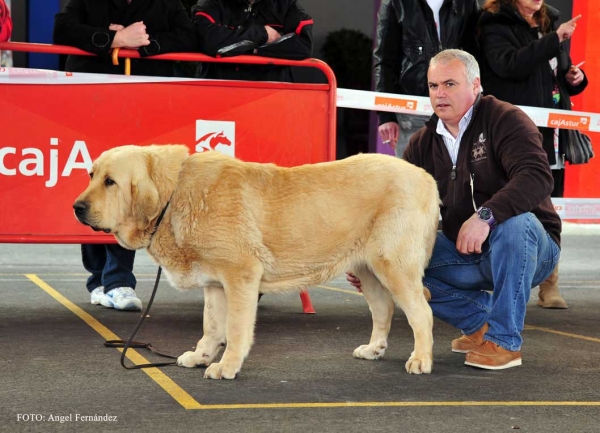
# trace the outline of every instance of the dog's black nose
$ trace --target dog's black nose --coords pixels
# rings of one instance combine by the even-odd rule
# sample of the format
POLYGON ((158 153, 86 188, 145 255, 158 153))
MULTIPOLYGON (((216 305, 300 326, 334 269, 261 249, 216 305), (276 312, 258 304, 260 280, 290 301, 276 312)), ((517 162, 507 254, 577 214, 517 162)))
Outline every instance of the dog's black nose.
POLYGON ((88 208, 88 204, 86 202, 80 201, 78 201, 73 204, 73 208, 74 210, 76 215, 84 215, 86 212, 88 208))

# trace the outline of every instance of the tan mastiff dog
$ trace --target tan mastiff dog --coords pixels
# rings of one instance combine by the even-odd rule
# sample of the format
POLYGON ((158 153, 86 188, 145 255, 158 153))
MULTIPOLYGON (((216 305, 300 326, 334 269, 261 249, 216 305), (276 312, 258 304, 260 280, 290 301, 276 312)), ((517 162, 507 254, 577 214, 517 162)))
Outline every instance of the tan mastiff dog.
POLYGON ((89 185, 74 204, 76 218, 82 223, 114 235, 122 246, 129 249, 146 249, 151 257, 162 267, 171 284, 181 290, 204 288, 204 334, 194 350, 186 352, 178 358, 178 364, 185 367, 208 366, 204 377, 233 379, 240 370, 253 342, 258 294, 297 290, 325 282, 346 271, 351 271, 362 280, 362 288, 372 314, 373 328, 370 342, 355 349, 354 357, 376 360, 384 355, 395 303, 404 311, 414 332, 415 346, 405 368, 410 374, 430 373, 432 369, 432 313, 424 295, 421 280, 433 249, 439 217, 439 200, 436 182, 425 171, 397 158, 375 154, 362 154, 339 161, 285 168, 274 165, 244 162, 213 151, 188 156, 188 147, 181 145, 155 145, 143 147, 130 145, 107 150, 93 163, 89 185), (212 363, 224 344, 226 348, 220 362, 212 363), (164 208, 164 219, 156 225, 164 208))

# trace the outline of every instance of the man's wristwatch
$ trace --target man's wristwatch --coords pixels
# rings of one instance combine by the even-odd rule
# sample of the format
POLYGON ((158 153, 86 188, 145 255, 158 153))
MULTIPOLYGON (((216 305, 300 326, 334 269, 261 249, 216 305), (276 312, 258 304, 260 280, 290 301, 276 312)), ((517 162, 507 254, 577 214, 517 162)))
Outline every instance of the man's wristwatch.
POLYGON ((490 228, 490 232, 494 228, 496 223, 492 210, 486 207, 481 207, 477 209, 477 214, 479 219, 484 222, 487 223, 490 228))

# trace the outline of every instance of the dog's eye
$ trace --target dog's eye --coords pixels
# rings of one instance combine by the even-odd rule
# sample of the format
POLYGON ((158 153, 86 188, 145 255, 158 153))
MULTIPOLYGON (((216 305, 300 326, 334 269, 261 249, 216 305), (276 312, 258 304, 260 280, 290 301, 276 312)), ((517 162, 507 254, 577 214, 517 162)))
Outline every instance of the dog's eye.
POLYGON ((93 171, 92 173, 91 171, 89 174, 90 179, 93 179, 94 175, 93 171))
POLYGON ((115 182, 110 178, 106 178, 104 183, 106 187, 107 186, 110 186, 115 184, 115 182))

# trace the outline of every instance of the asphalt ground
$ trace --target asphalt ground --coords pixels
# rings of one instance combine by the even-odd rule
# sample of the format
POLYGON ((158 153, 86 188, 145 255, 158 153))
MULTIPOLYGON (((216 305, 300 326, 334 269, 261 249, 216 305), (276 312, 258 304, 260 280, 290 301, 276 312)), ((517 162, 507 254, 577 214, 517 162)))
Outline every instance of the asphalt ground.
MULTIPOLYGON (((450 352, 450 341, 460 333, 437 319, 434 325, 434 368, 431 375, 408 375, 403 368, 413 346, 413 334, 401 310, 396 313, 385 358, 377 362, 353 359, 352 350, 370 339, 371 321, 366 301, 341 278, 309 290, 317 315, 303 315, 298 294, 264 296, 259 304, 255 343, 237 379, 230 381, 203 380, 203 369, 187 369, 173 366, 143 370, 125 370, 120 364, 120 349, 103 347, 105 339, 128 337, 141 317, 137 312, 119 312, 90 304, 78 245, 0 244, 0 431, 37 432, 69 431, 84 432, 148 432, 152 431, 273 432, 600 432, 600 232, 596 230, 584 235, 564 234, 560 273, 561 291, 569 304, 569 310, 547 310, 536 306, 537 289, 533 290, 527 313, 522 366, 502 371, 485 371, 463 366, 464 356, 450 352)), ((136 340, 151 342, 158 350, 178 355, 191 348, 202 335, 202 291, 178 292, 162 280, 154 304, 136 340)), ((157 268, 143 251, 136 256, 137 293, 146 306, 151 293, 157 268)), ((128 364, 165 361, 143 350, 130 350, 128 364)))

